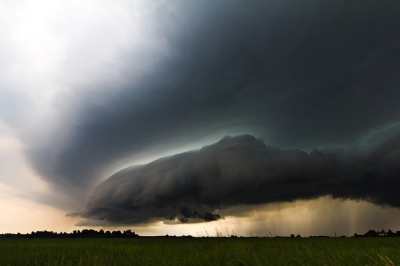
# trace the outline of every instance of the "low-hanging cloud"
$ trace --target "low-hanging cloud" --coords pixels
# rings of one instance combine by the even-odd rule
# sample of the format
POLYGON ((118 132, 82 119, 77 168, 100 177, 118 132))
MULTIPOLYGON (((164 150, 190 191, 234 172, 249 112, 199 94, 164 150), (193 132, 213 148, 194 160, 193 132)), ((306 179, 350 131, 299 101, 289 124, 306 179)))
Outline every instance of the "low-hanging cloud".
POLYGON ((378 145, 362 152, 355 149, 348 151, 325 152, 319 151, 306 152, 301 150, 283 150, 266 145, 261 140, 249 135, 234 137, 227 137, 214 144, 206 146, 199 150, 184 153, 160 159, 145 165, 128 168, 117 173, 97 187, 82 215, 87 218, 112 224, 133 224, 147 222, 156 219, 177 220, 181 222, 196 221, 210 221, 220 218, 219 211, 229 207, 254 204, 289 201, 314 198, 327 195, 334 197, 366 200, 379 204, 400 207, 397 189, 400 184, 400 135, 385 140, 378 145))
POLYGON ((27 156, 36 172, 49 183, 57 196, 62 192, 72 201, 72 208, 79 207, 89 191, 103 176, 107 170, 125 159, 139 160, 150 150, 162 153, 223 131, 221 135, 248 132, 260 137, 278 147, 308 148, 340 145, 345 146, 374 129, 384 127, 397 121, 400 115, 399 66, 398 18, 400 13, 400 3, 390 0, 374 1, 288 0, 248 1, 237 0, 203 1, 164 0, 152 1, 87 1, 42 1, 29 1, 26 13, 34 16, 12 16, 21 12, 18 8, 6 13, 7 27, 1 30, 0 45, 0 62, 4 69, 14 70, 14 54, 23 57, 28 46, 28 61, 18 61, 17 70, 0 74, 0 86, 8 89, 1 91, 0 104, 2 119, 40 132, 23 136, 27 156), (40 91, 59 87, 62 92, 56 94, 49 105, 50 121, 37 118, 29 100, 25 103, 20 95, 29 94, 41 99, 40 91), (19 32, 15 25, 21 18, 26 31, 19 32), (14 35, 21 36, 20 47, 12 43, 14 35), (26 32, 40 34, 28 36, 29 42, 25 41, 26 32), (25 119, 16 123, 22 115, 25 119))

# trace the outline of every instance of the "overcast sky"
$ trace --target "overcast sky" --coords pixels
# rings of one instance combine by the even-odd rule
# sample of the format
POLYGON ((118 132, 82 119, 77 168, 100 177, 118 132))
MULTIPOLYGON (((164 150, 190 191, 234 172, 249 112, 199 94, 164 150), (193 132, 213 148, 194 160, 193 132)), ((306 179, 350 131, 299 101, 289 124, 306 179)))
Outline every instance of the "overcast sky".
POLYGON ((400 199, 394 189, 400 185, 400 77, 400 42, 398 35, 400 4, 395 1, 284 0, 249 1, 235 0, 168 1, 54 0, 0 0, 0 208, 7 218, 0 221, 0 231, 27 231, 40 229, 71 230, 79 226, 130 227, 145 234, 215 234, 217 230, 244 234, 349 234, 373 228, 400 228, 400 199))

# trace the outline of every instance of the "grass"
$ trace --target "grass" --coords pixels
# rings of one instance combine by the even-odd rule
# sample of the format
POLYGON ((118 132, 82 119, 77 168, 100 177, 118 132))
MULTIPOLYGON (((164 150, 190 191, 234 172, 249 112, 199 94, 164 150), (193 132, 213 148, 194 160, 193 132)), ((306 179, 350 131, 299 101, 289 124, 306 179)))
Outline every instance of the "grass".
POLYGON ((63 265, 86 266, 138 265, 143 266, 150 265, 159 266, 168 265, 175 266, 196 265, 200 266, 217 265, 237 266, 278 265, 345 265, 353 266, 362 265, 400 265, 400 238, 338 238, 334 239, 322 238, 297 239, 283 238, 269 239, 243 238, 140 238, 136 239, 52 239, 20 240, 0 240, 0 266, 14 266, 25 265, 36 266, 40 265, 57 266, 63 265))

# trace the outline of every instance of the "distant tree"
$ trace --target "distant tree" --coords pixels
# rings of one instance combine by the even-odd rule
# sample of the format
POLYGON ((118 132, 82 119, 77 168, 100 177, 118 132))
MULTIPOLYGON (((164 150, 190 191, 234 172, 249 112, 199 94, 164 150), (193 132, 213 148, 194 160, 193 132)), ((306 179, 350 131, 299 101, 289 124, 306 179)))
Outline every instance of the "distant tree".
POLYGON ((60 233, 48 231, 38 231, 32 232, 28 234, 0 234, 0 238, 130 238, 139 237, 136 233, 130 230, 127 230, 123 232, 119 231, 115 231, 111 232, 102 230, 98 231, 91 229, 85 229, 81 231, 79 230, 75 230, 71 233, 62 232, 60 233))

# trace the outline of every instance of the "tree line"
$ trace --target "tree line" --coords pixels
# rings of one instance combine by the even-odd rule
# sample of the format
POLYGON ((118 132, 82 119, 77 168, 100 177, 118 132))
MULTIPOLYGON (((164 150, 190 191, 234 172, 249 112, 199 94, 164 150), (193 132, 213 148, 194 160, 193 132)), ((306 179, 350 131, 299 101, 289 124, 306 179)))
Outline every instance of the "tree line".
MULTIPOLYGON (((10 238, 15 239, 15 238, 28 239, 53 238, 67 239, 70 238, 136 238, 140 237, 138 234, 131 230, 119 231, 120 230, 113 231, 109 231, 101 230, 97 231, 92 229, 86 229, 82 230, 75 230, 70 233, 64 232, 42 231, 36 231, 29 233, 24 234, 20 233, 10 233, 0 234, 0 239, 10 238)), ((382 230, 378 231, 374 230, 370 230, 363 234, 355 234, 351 237, 400 237, 400 231, 395 232, 391 230, 382 230)), ((291 235, 290 238, 302 238, 302 236, 298 235, 291 235)), ((238 236, 232 235, 231 238, 235 238, 238 236)), ((167 235, 164 237, 176 237, 167 235)), ((309 236, 312 237, 323 237, 321 236, 309 236)), ((193 237, 191 236, 182 236, 185 237, 193 237)), ((345 235, 340 237, 346 237, 345 235)))
POLYGON ((29 233, 23 234, 19 233, 15 234, 9 233, 4 234, 0 234, 0 238, 26 238, 30 239, 43 238, 135 238, 140 236, 131 230, 119 231, 107 231, 101 230, 97 231, 92 229, 85 229, 83 230, 75 230, 70 233, 64 232, 42 231, 37 231, 29 233))

